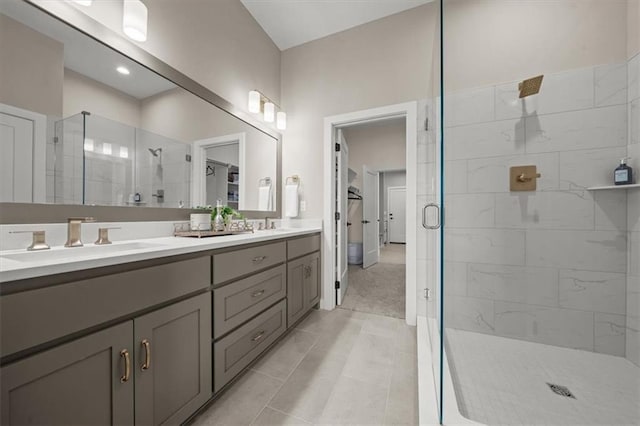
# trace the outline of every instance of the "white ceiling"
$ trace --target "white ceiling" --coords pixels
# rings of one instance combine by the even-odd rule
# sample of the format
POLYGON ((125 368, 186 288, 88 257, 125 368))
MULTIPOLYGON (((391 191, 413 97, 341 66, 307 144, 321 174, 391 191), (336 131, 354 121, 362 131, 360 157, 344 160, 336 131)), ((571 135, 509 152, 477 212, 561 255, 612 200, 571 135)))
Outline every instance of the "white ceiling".
POLYGON ((431 2, 432 0, 240 0, 279 48, 283 50, 354 27, 431 2))
POLYGON ((0 11, 18 21, 64 44, 64 67, 74 71, 129 95, 141 100, 153 95, 176 87, 173 83, 160 76, 87 36, 82 35, 77 31, 55 19, 38 11, 33 7, 23 2, 0 0, 1 6, 0 11), (115 70, 119 66, 125 66, 132 74, 125 76, 120 74, 115 70))

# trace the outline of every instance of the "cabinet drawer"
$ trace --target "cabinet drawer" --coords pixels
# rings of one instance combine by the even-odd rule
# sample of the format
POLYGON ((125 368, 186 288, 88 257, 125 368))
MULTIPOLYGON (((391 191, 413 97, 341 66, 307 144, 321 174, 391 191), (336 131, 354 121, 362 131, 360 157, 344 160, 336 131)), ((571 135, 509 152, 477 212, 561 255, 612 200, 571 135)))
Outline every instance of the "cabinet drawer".
POLYGON ((202 289, 207 289, 211 285, 210 256, 196 258, 115 274, 102 276, 13 294, 0 297, 2 357, 8 355, 136 312, 202 289))
POLYGON ((286 296, 286 267, 282 265, 277 267, 230 284, 214 289, 213 295, 214 317, 214 338, 218 338, 248 320, 279 300, 286 296))
POLYGON ((283 300, 227 336, 214 343, 214 392, 218 391, 235 376, 239 373, 280 336, 286 331, 286 302, 283 300))
POLYGON ((313 235, 287 241, 287 259, 291 259, 316 251, 320 250, 320 234, 313 235))
POLYGON ((213 255, 213 265, 214 285, 220 284, 241 276, 276 265, 285 261, 285 241, 269 244, 217 254, 213 255))

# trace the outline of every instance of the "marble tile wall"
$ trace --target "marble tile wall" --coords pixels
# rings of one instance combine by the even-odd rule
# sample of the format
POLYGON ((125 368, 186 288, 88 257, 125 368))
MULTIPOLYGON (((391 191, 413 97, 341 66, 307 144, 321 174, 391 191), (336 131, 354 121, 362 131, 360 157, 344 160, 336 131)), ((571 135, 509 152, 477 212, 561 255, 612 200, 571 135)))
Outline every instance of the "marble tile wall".
MULTIPOLYGON (((640 366, 640 225, 640 190, 627 190, 627 230, 628 250, 627 273, 626 304, 626 357, 635 364, 640 366)), ((627 95, 629 112, 628 156, 632 157, 631 164, 634 168, 635 180, 640 183, 639 175, 640 171, 640 53, 628 61, 628 86, 627 95)))
POLYGON ((640 334, 638 262, 639 254, 638 213, 639 191, 588 191, 587 187, 612 184, 612 171, 635 143, 638 147, 637 120, 627 113, 637 101, 637 77, 632 78, 631 68, 636 65, 623 63, 604 65, 545 75, 540 94, 519 100, 517 81, 445 95, 445 326, 547 344, 576 348, 631 358, 640 356, 640 334), (509 187, 509 166, 536 164, 541 175, 536 192, 510 192, 509 187))

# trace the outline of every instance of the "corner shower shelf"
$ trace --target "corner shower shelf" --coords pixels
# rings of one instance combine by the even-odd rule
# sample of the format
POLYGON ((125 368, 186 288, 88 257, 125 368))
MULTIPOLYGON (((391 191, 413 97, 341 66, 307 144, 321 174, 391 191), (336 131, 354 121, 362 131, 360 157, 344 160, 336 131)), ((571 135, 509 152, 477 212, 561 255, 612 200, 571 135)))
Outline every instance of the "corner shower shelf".
POLYGON ((614 190, 640 188, 640 184, 630 184, 626 185, 619 185, 599 186, 589 187, 586 189, 590 191, 603 190, 614 190))

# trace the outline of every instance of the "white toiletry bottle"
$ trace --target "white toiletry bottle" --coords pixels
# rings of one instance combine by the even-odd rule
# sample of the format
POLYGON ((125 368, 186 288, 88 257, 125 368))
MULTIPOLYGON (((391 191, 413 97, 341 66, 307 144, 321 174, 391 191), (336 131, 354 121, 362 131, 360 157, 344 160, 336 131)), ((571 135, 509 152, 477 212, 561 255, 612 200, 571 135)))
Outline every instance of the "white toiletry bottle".
POLYGON ((222 212, 223 206, 222 208, 221 200, 218 199, 216 202, 216 214, 214 220, 214 231, 224 231, 225 229, 225 225, 224 220, 222 216, 222 212))

